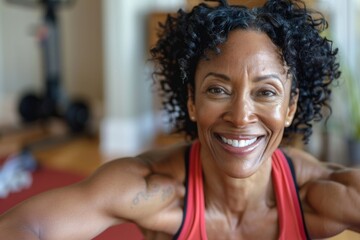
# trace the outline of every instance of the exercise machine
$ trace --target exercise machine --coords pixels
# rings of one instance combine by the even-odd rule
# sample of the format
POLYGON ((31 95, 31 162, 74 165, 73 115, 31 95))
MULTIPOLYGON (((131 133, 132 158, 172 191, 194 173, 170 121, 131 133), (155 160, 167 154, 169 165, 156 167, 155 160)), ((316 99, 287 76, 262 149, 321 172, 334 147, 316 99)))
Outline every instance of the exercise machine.
POLYGON ((28 123, 34 122, 40 120, 46 120, 52 117, 57 117, 63 119, 72 133, 78 133, 86 131, 90 117, 90 111, 86 101, 78 99, 70 100, 65 93, 61 85, 61 66, 60 37, 57 13, 59 8, 70 7, 75 3, 75 0, 6 0, 10 3, 18 4, 29 7, 41 7, 43 10, 43 25, 38 29, 37 36, 40 43, 40 47, 42 55, 43 63, 45 86, 42 94, 37 94, 33 92, 28 92, 22 95, 19 101, 18 107, 18 111, 23 122, 28 123))

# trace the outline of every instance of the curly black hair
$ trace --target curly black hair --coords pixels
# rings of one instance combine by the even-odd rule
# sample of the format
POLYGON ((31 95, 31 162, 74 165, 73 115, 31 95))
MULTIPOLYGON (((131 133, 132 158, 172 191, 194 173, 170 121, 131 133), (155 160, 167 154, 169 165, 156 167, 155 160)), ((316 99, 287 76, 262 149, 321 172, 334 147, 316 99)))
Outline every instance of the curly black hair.
POLYGON ((285 129, 284 135, 289 136, 294 133, 302 135, 305 143, 309 140, 312 130, 313 121, 320 121, 323 117, 323 107, 330 109, 329 100, 331 93, 331 83, 340 77, 339 64, 337 60, 337 49, 332 47, 332 42, 319 34, 327 28, 327 22, 321 13, 307 9, 305 3, 299 0, 268 0, 262 7, 250 8, 243 6, 228 5, 224 0, 217 6, 212 6, 202 3, 188 12, 180 9, 175 15, 168 15, 165 24, 160 24, 159 39, 155 47, 151 49, 152 59, 157 63, 154 75, 154 80, 160 88, 160 93, 163 100, 163 106, 168 113, 176 131, 185 133, 191 139, 197 138, 197 125, 190 120, 187 109, 188 87, 194 89, 195 80, 194 78, 197 64, 202 58, 206 58, 205 53, 210 50, 220 54, 218 46, 227 40, 229 32, 238 29, 249 29, 266 33, 272 41, 279 49, 288 68, 288 73, 292 79, 291 96, 295 95, 299 89, 298 108, 291 126, 285 129))

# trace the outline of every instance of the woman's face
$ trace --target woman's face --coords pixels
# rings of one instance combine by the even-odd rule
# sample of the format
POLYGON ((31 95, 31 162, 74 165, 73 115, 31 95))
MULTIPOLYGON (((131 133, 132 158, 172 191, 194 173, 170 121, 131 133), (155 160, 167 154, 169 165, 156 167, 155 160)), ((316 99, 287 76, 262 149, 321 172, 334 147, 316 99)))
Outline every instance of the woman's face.
POLYGON ((231 177, 242 178, 252 176, 265 160, 270 159, 273 152, 279 145, 283 135, 284 127, 289 126, 293 118, 296 108, 296 97, 290 102, 290 95, 291 81, 288 77, 286 68, 283 63, 278 49, 264 33, 248 30, 237 30, 230 33, 227 42, 220 46, 221 54, 208 53, 210 60, 201 60, 198 64, 195 76, 195 96, 189 98, 188 103, 189 114, 197 124, 199 139, 202 145, 201 154, 203 162, 211 161, 218 168, 231 177))

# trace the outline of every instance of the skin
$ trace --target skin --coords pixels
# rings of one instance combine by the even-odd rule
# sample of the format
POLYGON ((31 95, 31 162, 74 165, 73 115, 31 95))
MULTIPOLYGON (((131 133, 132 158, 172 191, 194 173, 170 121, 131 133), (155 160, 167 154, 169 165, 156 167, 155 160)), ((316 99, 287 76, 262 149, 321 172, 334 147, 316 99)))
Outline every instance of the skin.
MULTIPOLYGON (((223 52, 219 55, 209 54, 210 60, 201 60, 198 65, 195 78, 195 88, 188 101, 189 114, 198 127, 199 139, 202 145, 201 152, 201 160, 204 176, 204 190, 206 205, 205 215, 207 236, 211 239, 278 239, 278 215, 271 175, 271 155, 280 143, 284 129, 292 120, 296 109, 297 97, 290 98, 291 79, 286 75, 286 69, 276 48, 265 34, 253 31, 236 30, 230 34, 227 42, 220 47, 223 52), (236 140, 246 140, 257 139, 250 145, 239 149, 225 144, 221 137, 236 140)), ((78 184, 44 193, 21 204, 4 215, 0 219, 0 235, 6 239, 90 239, 112 225, 128 222, 136 223, 143 232, 146 239, 171 239, 181 225, 185 190, 184 154, 188 143, 183 143, 164 149, 153 150, 133 158, 115 160, 101 167, 94 175, 78 184)), ((312 238, 327 238, 348 229, 360 232, 360 170, 322 163, 303 151, 289 148, 284 150, 293 160, 307 227, 312 238)))

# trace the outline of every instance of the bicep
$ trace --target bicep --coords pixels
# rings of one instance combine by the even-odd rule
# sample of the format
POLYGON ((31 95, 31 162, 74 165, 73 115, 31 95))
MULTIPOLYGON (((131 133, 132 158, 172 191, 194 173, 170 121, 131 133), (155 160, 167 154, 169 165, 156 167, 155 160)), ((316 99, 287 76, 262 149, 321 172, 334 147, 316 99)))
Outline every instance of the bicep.
POLYGON ((348 169, 342 166, 321 162, 309 154, 301 150, 290 148, 285 151, 293 160, 295 167, 298 184, 300 188, 300 195, 303 206, 306 224, 310 232, 315 236, 322 236, 326 235, 330 236, 334 233, 338 233, 346 229, 359 229, 360 223, 360 215, 357 213, 360 212, 360 173, 359 169, 348 169))
POLYGON ((312 211, 308 216, 315 216, 322 220, 316 224, 322 224, 324 229, 331 225, 331 226, 336 225, 345 229, 355 229, 360 227, 360 215, 358 214, 360 211, 360 182, 359 180, 360 174, 359 170, 352 169, 348 170, 335 171, 326 179, 321 179, 308 182, 304 187, 306 191, 306 196, 305 201, 312 211))
POLYGON ((104 212, 118 219, 129 221, 133 222, 146 229, 157 230, 168 232, 172 232, 177 230, 179 224, 178 217, 180 209, 178 203, 179 196, 183 195, 183 186, 172 177, 167 175, 153 172, 147 165, 142 162, 137 162, 134 158, 130 165, 126 161, 124 164, 110 165, 106 167, 108 169, 107 174, 100 173, 93 176, 94 179, 89 179, 90 190, 97 192, 100 188, 103 195, 100 200, 104 212), (163 221, 165 217, 170 221, 163 221))

